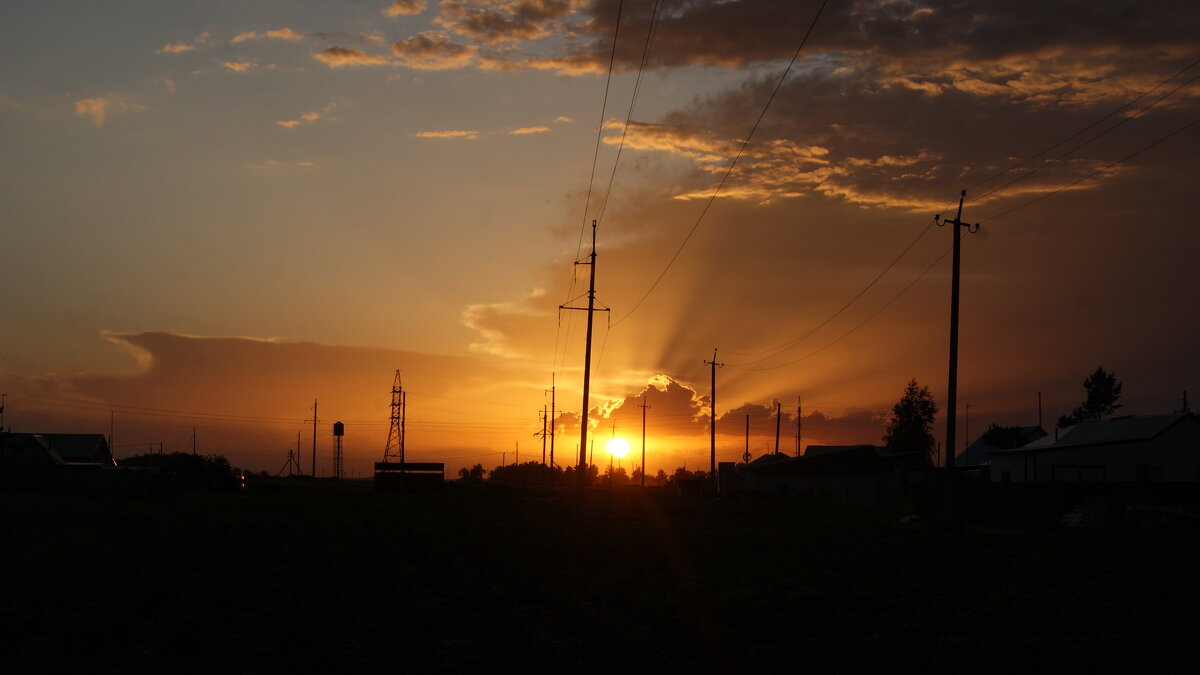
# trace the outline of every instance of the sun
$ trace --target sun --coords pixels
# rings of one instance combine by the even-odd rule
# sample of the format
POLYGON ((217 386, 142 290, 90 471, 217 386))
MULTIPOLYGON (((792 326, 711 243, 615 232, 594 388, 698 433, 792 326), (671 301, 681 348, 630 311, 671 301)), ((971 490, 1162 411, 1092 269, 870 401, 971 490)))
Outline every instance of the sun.
POLYGON ((606 443, 606 450, 613 456, 617 458, 623 458, 628 454, 630 447, 629 443, 624 439, 616 436, 606 443))

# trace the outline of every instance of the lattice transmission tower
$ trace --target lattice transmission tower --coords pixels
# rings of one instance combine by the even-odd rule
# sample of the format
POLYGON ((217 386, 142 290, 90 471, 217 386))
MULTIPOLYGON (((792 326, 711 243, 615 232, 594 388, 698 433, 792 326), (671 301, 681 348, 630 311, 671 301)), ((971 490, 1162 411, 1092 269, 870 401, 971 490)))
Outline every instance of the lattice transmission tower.
POLYGON ((404 462, 406 393, 402 390, 400 370, 396 370, 392 389, 390 422, 388 438, 385 447, 383 462, 404 462))

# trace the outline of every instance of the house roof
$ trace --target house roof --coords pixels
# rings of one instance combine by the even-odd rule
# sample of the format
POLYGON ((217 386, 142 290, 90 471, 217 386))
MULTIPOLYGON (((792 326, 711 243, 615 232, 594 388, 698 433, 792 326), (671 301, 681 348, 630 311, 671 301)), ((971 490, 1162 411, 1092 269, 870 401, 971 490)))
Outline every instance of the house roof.
MULTIPOLYGON (((988 436, 986 432, 955 457, 955 467, 978 467, 990 465, 990 454, 1003 449, 985 441, 988 436)), ((1047 432, 1037 425, 1021 426, 1017 427, 1024 442, 1021 447, 1025 447, 1028 443, 1047 437, 1047 432)))
POLYGON ((45 450, 58 464, 97 463, 109 465, 114 463, 106 438, 100 434, 37 434, 21 433, 4 435, 4 456, 9 457, 32 442, 45 450))
POLYGON ((831 454, 856 450, 860 451, 864 448, 870 448, 875 449, 875 446, 868 444, 862 444, 858 445, 807 445, 803 456, 811 458, 831 454))
POLYGON ((1189 413, 1172 413, 1174 414, 1131 415, 1101 420, 1086 421, 1061 429, 1056 437, 1048 435, 1019 448, 1011 450, 999 450, 995 452, 1014 453, 1035 451, 1050 448, 1069 446, 1097 445, 1151 440, 1185 419, 1195 417, 1189 413))

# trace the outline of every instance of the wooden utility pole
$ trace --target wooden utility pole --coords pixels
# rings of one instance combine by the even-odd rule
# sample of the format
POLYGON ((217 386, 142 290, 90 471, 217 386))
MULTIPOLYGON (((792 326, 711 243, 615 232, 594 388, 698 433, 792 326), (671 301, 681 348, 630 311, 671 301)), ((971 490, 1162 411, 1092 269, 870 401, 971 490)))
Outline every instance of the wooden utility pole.
POLYGON ((797 415, 796 457, 800 457, 802 452, 802 445, 801 441, 802 435, 802 399, 798 396, 797 415))
POLYGON ((970 224, 963 222, 961 218, 966 191, 962 189, 957 214, 954 220, 941 220, 940 214, 934 216, 938 226, 953 225, 952 236, 953 244, 951 292, 949 362, 947 405, 947 420, 945 458, 946 469, 954 469, 957 400, 958 333, 959 313, 961 241, 961 231, 964 227, 971 233, 978 232, 979 224, 970 224))
MULTIPOLYGON (((577 470, 578 486, 581 491, 586 484, 589 410, 593 316, 596 311, 609 311, 609 308, 595 309, 596 240, 597 220, 592 221, 592 244, 588 262, 575 261, 575 265, 588 265, 590 269, 589 282, 585 343, 585 359, 583 380, 582 409, 580 422, 581 426, 581 439, 577 470)), ((572 307, 560 306, 560 309, 584 309, 572 307)))
POLYGON ((316 462, 316 448, 317 426, 318 421, 317 410, 318 410, 317 399, 314 399, 313 412, 313 429, 312 442, 311 465, 311 475, 315 480, 316 476, 315 470, 316 462))
POLYGON ((642 450, 641 471, 642 473, 641 486, 644 490, 645 485, 646 471, 646 411, 649 407, 646 402, 646 396, 643 395, 642 405, 638 406, 642 409, 642 450))
POLYGON ((716 380, 715 375, 717 367, 723 367, 724 364, 716 362, 717 350, 715 347, 712 361, 705 360, 703 364, 711 366, 711 378, 710 439, 710 483, 713 494, 719 496, 719 486, 716 474, 715 445, 715 417, 716 401, 715 384, 716 380))
POLYGON ((556 386, 555 385, 555 373, 552 372, 552 387, 550 391, 551 397, 550 417, 551 421, 550 426, 550 448, 549 453, 551 470, 555 465, 554 453, 555 449, 555 440, 557 420, 555 405, 556 386))
POLYGON ((781 412, 781 402, 777 401, 776 415, 777 419, 774 453, 781 454, 780 447, 781 412))
POLYGON ((542 439, 542 465, 545 466, 546 462, 547 438, 547 410, 544 405, 541 415, 543 426, 542 431, 540 435, 542 439))

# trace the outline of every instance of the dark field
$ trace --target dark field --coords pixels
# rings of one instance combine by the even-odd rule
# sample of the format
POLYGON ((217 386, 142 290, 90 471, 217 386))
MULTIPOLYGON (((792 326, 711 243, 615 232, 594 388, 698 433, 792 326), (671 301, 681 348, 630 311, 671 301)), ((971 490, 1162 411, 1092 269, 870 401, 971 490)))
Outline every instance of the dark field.
POLYGON ((1194 672, 1200 656, 1197 628, 1200 545, 1193 529, 1147 523, 1104 532, 1045 528, 1018 532, 986 532, 954 527, 901 527, 895 519, 818 515, 784 502, 708 502, 624 492, 542 494, 450 486, 441 494, 374 494, 361 484, 278 484, 269 490, 122 500, 20 495, 0 497, 4 512, 0 561, 0 672, 383 672, 408 668, 457 672, 658 670, 681 671, 811 670, 818 673, 932 669, 947 672, 1010 672, 1015 669, 1194 672))

